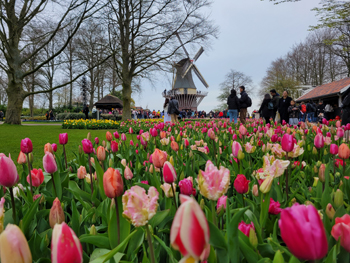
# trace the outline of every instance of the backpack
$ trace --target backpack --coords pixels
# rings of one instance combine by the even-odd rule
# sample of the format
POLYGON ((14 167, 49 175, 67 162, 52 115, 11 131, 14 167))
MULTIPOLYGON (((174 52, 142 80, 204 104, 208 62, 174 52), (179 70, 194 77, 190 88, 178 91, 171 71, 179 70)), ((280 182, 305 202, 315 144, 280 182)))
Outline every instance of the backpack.
POLYGON ((268 104, 268 110, 273 110, 274 108, 274 104, 271 100, 268 104))
POLYGON ((252 105, 252 101, 250 97, 248 95, 247 100, 247 107, 251 107, 252 105))
POLYGON ((301 104, 301 111, 304 113, 308 112, 307 111, 306 106, 304 103, 302 106, 301 104))

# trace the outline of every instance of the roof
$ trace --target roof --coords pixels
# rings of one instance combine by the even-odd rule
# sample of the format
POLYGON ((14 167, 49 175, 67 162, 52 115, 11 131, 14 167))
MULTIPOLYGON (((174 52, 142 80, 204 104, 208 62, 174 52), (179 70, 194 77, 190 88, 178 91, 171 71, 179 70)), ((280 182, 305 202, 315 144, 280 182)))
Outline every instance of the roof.
POLYGON ((350 86, 350 77, 349 77, 333 82, 319 86, 316 87, 307 93, 297 99, 297 102, 313 99, 329 97, 337 95, 340 93, 344 93, 350 86))
POLYGON ((94 104, 97 108, 123 108, 123 104, 122 99, 121 101, 118 97, 108 94, 110 95, 108 95, 104 97, 94 104))

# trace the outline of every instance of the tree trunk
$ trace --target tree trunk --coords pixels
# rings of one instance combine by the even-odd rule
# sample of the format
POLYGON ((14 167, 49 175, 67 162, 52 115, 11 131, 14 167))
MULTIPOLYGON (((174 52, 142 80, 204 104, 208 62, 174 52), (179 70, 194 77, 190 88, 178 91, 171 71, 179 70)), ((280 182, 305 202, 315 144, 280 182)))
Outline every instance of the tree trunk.
POLYGON ((123 110, 122 119, 125 120, 131 119, 131 92, 132 94, 131 85, 131 80, 126 80, 128 81, 123 81, 122 88, 123 86, 122 94, 123 92, 123 110))
POLYGON ((17 124, 17 125, 21 124, 21 116, 24 98, 22 84, 20 83, 15 84, 17 83, 10 82, 6 91, 7 93, 8 99, 8 103, 6 112, 6 116, 5 123, 10 124, 17 124))
POLYGON ((48 91, 49 99, 49 110, 52 110, 53 108, 53 93, 51 90, 49 93, 48 91))

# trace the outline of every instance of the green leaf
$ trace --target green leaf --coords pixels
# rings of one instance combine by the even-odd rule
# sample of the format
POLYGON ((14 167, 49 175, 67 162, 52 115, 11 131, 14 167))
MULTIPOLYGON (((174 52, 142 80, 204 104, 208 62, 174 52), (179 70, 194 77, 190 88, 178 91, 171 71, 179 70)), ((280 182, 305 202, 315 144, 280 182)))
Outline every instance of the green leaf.
MULTIPOLYGON (((167 252, 169 256, 170 262, 177 263, 177 262, 174 258, 173 254, 171 250, 160 238, 155 235, 153 235, 153 236, 166 251, 167 252)), ((146 226, 147 228, 147 225, 146 226)))
POLYGON ((256 217, 251 210, 247 210, 245 213, 245 214, 254 224, 254 225, 256 232, 258 240, 259 245, 260 244, 263 243, 262 237, 261 234, 261 230, 260 226, 256 217))
POLYGON ((76 234, 78 237, 80 234, 79 221, 80 217, 79 213, 76 207, 75 201, 73 199, 71 203, 72 215, 72 221, 71 219, 72 224, 72 226, 71 224, 73 230, 76 234))
MULTIPOLYGON (((62 198, 62 186, 60 176, 57 170, 53 175, 53 181, 54 181, 57 193, 57 197, 59 198, 60 201, 62 198)), ((54 192, 55 194, 54 189, 51 189, 53 190, 53 194, 54 192)))
POLYGON ((98 181, 98 186, 101 197, 104 200, 106 197, 106 195, 104 191, 103 182, 103 178, 104 172, 98 161, 96 155, 95 157, 95 169, 98 181))
POLYGON ((79 200, 80 197, 84 200, 91 202, 92 201, 95 205, 97 208, 100 204, 100 202, 97 198, 93 198, 91 201, 91 196, 90 194, 86 192, 81 190, 77 184, 77 183, 73 181, 69 181, 69 190, 71 190, 75 197, 79 200))
POLYGON ((240 209, 233 217, 228 225, 227 231, 228 241, 228 251, 231 263, 239 263, 240 261, 239 242, 238 231, 238 225, 241 218, 245 212, 248 208, 247 206, 246 208, 240 209))
POLYGON ((208 222, 209 226, 210 234, 210 238, 209 243, 215 248, 219 248, 225 250, 226 252, 228 248, 227 243, 223 235, 219 229, 211 222, 208 222))
POLYGON ((296 257, 292 256, 289 261, 289 263, 300 263, 300 262, 296 257))
MULTIPOLYGON (((102 263, 104 262, 103 259, 100 259, 98 258, 110 252, 110 250, 101 248, 98 248, 94 250, 90 258, 90 263, 102 263)), ((113 256, 114 263, 118 263, 124 255, 123 253, 118 253, 113 256)))
POLYGON ((142 228, 138 228, 136 233, 131 239, 129 243, 127 251, 127 255, 130 255, 137 254, 137 250, 139 249, 142 244, 144 240, 144 236, 145 236, 144 232, 142 228))
POLYGON ((327 257, 325 261, 325 263, 337 263, 337 243, 336 246, 335 244, 329 252, 327 257))
POLYGON ((155 214, 151 219, 149 222, 149 223, 152 227, 153 229, 159 225, 167 216, 169 214, 170 210, 168 209, 169 210, 160 211, 155 214))
POLYGON ((92 244, 98 247, 103 248, 110 249, 109 238, 105 236, 100 235, 96 235, 84 234, 79 237, 79 240, 82 242, 92 244))
POLYGON ((273 263, 284 263, 284 259, 282 254, 280 250, 278 250, 275 255, 274 258, 273 263))
POLYGON ((239 245, 240 249, 248 263, 254 263, 258 261, 259 257, 259 255, 254 251, 250 245, 249 240, 241 231, 238 231, 239 243, 239 245))
POLYGON ((30 207, 27 212, 26 211, 24 218, 23 216, 21 228, 23 232, 26 236, 31 234, 32 233, 28 233, 29 228, 31 223, 34 219, 35 214, 36 216, 38 206, 41 198, 38 198, 30 207))

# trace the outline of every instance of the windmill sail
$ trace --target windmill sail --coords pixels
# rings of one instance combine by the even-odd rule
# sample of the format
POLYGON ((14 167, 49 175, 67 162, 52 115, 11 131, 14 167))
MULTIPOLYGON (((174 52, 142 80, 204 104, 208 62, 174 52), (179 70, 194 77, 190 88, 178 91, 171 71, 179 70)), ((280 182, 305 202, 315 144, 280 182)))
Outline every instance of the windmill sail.
POLYGON ((197 76, 206 88, 210 87, 209 86, 202 75, 201 74, 196 66, 193 64, 193 70, 197 76))

